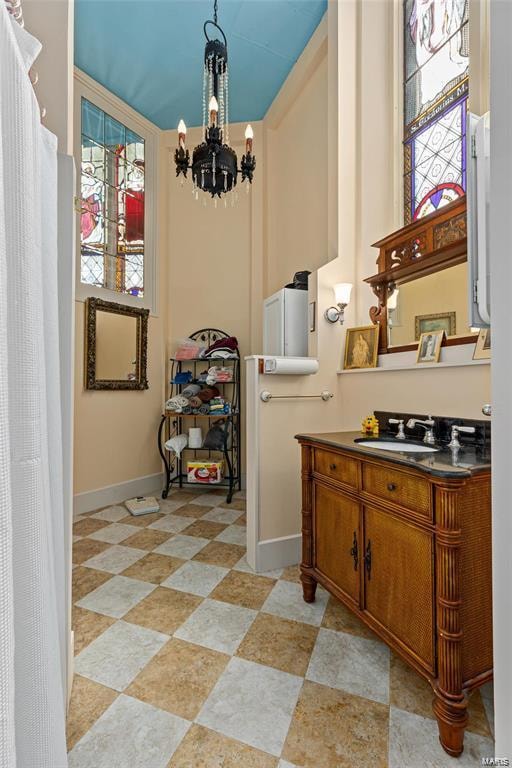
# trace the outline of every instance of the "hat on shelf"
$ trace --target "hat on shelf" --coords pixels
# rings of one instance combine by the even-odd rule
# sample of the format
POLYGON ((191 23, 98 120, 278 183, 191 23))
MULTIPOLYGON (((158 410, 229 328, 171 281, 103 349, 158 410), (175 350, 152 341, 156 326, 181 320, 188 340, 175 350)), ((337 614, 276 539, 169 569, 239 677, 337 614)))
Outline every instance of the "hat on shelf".
POLYGON ((294 273, 293 281, 285 286, 286 288, 302 290, 308 290, 308 277, 311 272, 305 270, 294 273))

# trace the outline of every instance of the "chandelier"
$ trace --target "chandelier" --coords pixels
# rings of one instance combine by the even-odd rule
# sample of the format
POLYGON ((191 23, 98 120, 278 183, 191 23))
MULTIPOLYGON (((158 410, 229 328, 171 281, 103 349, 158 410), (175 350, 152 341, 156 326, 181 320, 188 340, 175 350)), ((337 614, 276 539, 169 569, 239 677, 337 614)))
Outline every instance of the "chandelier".
POLYGON ((241 174, 241 182, 252 183, 256 161, 252 153, 253 131, 251 125, 247 125, 245 133, 246 145, 245 153, 242 157, 239 170, 236 152, 231 148, 229 140, 229 78, 227 44, 226 36, 217 22, 217 0, 214 0, 214 19, 206 21, 203 28, 206 39, 204 58, 202 104, 202 120, 204 141, 193 149, 191 165, 189 151, 186 147, 186 125, 181 119, 178 126, 178 146, 175 152, 176 174, 186 177, 189 169, 192 171, 193 191, 197 200, 199 190, 209 193, 215 199, 233 190, 237 183, 237 175, 241 174), (214 27, 214 34, 220 33, 222 39, 208 37, 208 25, 214 27))

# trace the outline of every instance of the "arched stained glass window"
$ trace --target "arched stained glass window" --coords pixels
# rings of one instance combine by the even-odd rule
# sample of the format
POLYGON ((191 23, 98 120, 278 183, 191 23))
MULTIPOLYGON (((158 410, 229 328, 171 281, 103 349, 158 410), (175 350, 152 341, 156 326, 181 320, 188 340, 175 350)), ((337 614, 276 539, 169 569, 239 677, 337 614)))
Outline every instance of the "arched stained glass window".
POLYGON ((465 147, 469 65, 469 45, 468 0, 404 0, 404 211, 406 224, 432 212, 465 193, 466 186, 465 147))

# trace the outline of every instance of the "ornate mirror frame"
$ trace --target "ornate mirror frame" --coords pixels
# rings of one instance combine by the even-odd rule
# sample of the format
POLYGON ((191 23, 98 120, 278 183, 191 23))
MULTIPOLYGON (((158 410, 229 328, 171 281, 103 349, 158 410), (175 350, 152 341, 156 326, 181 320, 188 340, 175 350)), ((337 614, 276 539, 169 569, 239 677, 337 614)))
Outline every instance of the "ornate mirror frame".
POLYGON ((147 339, 149 310, 102 300, 91 296, 86 302, 85 345, 85 388, 89 390, 143 390, 148 389, 147 370, 147 339), (96 378, 96 339, 97 331, 96 314, 98 310, 137 318, 136 331, 136 376, 134 380, 102 380, 96 378))
MULTIPOLYGON (((387 303, 395 288, 400 285, 467 261, 467 230, 466 197, 463 196, 433 213, 417 220, 375 243, 373 247, 379 248, 379 256, 377 260, 378 273, 365 279, 378 299, 378 306, 371 307, 369 315, 372 323, 379 325, 379 354, 417 350, 417 343, 391 347, 388 343, 387 303)), ((475 334, 444 340, 443 345, 448 346, 475 342, 475 334)))

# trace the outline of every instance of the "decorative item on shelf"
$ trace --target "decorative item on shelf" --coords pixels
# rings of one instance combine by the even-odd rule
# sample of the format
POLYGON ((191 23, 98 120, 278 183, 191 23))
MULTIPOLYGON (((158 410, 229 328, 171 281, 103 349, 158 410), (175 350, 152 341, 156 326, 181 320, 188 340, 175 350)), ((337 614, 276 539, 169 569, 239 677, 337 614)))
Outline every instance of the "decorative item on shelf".
POLYGON ((214 19, 206 21, 203 28, 206 39, 203 76, 203 131, 204 141, 193 149, 191 165, 189 151, 186 147, 186 125, 181 119, 178 126, 178 146, 175 152, 176 175, 187 177, 188 170, 192 170, 193 193, 197 201, 199 189, 215 198, 233 191, 240 173, 242 182, 252 183, 256 160, 252 152, 254 132, 251 125, 247 125, 245 132, 245 153, 242 157, 239 170, 237 154, 230 145, 229 136, 229 76, 227 40, 224 32, 217 22, 217 0, 214 0, 214 19), (208 28, 209 24, 220 33, 221 39, 208 37, 208 28))
POLYGON ((443 330, 447 336, 452 336, 456 334, 456 311, 420 315, 415 316, 415 340, 418 341, 423 333, 428 333, 443 330))
POLYGON ((345 344, 344 369, 349 369, 374 368, 377 366, 379 329, 377 325, 372 325, 347 329, 345 344))
POLYGON ((440 330, 424 333, 421 335, 418 346, 417 363, 435 363, 439 362, 442 343, 445 335, 444 330, 440 330))
POLYGON ((379 422, 375 415, 373 414, 364 419, 362 423, 362 434, 369 436, 379 437, 379 422))
POLYGON ((491 357, 491 328, 484 328, 480 330, 475 347, 473 355, 473 360, 488 359, 491 357))
POLYGON ((337 306, 332 306, 325 310, 324 317, 328 322, 333 323, 340 322, 342 325, 344 321, 344 311, 350 301, 351 292, 353 287, 351 283, 336 283, 333 289, 337 306))

